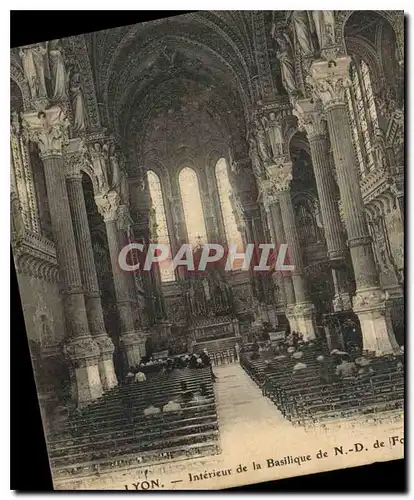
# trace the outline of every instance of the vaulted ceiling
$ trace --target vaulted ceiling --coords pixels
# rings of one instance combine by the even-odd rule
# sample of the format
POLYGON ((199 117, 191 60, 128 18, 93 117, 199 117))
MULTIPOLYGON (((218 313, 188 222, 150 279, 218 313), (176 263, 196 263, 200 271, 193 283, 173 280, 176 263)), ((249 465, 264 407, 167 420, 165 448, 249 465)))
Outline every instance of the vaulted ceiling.
POLYGON ((262 96, 259 79, 258 40, 263 36, 261 51, 270 41, 270 23, 264 12, 221 11, 217 12, 204 12, 182 15, 147 23, 94 33, 86 36, 90 58, 93 63, 94 78, 99 102, 104 104, 103 121, 119 138, 133 146, 139 158, 157 143, 163 156, 170 157, 177 148, 187 146, 197 149, 212 141, 244 142, 249 114, 262 96))

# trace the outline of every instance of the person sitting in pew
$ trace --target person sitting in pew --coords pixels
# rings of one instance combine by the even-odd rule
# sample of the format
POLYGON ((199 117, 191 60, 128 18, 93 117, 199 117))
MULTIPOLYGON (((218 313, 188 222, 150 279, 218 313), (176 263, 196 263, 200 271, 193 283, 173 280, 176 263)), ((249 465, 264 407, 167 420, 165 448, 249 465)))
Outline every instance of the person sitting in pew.
POLYGON ((193 397, 191 401, 192 402, 200 404, 204 404, 208 403, 208 397, 207 386, 204 382, 200 384, 200 389, 194 393, 193 397))
POLYGON ((163 406, 163 410, 162 408, 163 413, 174 412, 181 411, 182 407, 181 407, 180 403, 174 400, 170 400, 167 404, 163 406))
POLYGON ((336 366, 336 370, 335 371, 336 375, 340 377, 342 379, 347 379, 354 378, 357 373, 357 368, 355 363, 351 361, 349 361, 345 358, 339 359, 341 359, 341 363, 336 366))
POLYGON ((153 415, 158 414, 161 412, 160 408, 156 407, 152 404, 151 404, 146 408, 145 408, 143 412, 145 416, 149 416, 153 415))
POLYGON ((145 373, 140 370, 135 374, 135 379, 134 377, 135 382, 144 382, 146 381, 146 377, 145 373))
POLYGON ((307 368, 307 365, 305 363, 299 362, 293 367, 293 370, 294 372, 307 368))
POLYGON ((292 354, 292 358, 297 359, 301 359, 303 356, 303 352, 301 351, 297 351, 292 354))
POLYGON ((126 383, 128 384, 133 382, 134 378, 134 374, 131 369, 130 372, 129 370, 126 376, 126 383))
POLYGON ((198 361, 197 363, 198 358, 197 354, 193 353, 189 361, 188 366, 191 370, 192 369, 198 368, 198 361))
POLYGON ((359 379, 360 377, 361 379, 369 377, 375 374, 375 372, 373 368, 371 366, 367 365, 364 365, 360 367, 357 374, 359 379))

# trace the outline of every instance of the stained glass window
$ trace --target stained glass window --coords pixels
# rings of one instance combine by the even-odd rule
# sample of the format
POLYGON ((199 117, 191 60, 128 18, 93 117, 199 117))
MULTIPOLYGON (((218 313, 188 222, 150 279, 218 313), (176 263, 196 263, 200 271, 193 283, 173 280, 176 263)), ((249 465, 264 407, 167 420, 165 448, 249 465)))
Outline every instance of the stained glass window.
POLYGON ((180 171, 179 178, 179 182, 182 201, 188 237, 188 243, 195 246, 199 244, 207 243, 207 236, 198 180, 196 172, 187 166, 180 171))
POLYGON ((349 113, 356 153, 361 173, 363 175, 372 170, 375 166, 372 144, 372 139, 373 131, 378 128, 378 121, 372 87, 369 69, 367 64, 362 60, 352 62, 350 70, 351 80, 352 84, 351 89, 347 89, 347 97, 349 113))
MULTIPOLYGON (((170 246, 170 241, 166 219, 165 209, 160 179, 157 174, 150 170, 147 173, 147 177, 152 207, 152 215, 154 219, 155 230, 152 235, 152 241, 170 246)), ((159 263, 161 281, 166 282, 175 280, 175 276, 172 264, 171 251, 170 253, 170 257, 163 262, 159 263)))
POLYGON ((236 243, 238 252, 243 252, 243 243, 241 234, 238 228, 230 197, 232 189, 228 176, 227 165, 225 158, 221 158, 216 165, 215 171, 218 190, 220 203, 224 225, 227 243, 229 247, 236 243))

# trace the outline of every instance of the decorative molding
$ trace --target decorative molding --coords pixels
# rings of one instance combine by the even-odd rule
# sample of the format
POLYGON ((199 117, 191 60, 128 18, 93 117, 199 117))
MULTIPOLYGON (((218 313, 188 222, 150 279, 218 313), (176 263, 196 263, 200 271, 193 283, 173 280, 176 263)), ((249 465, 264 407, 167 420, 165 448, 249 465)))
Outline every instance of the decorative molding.
POLYGON ((54 244, 49 240, 38 234, 30 232, 25 232, 23 236, 17 241, 13 243, 13 251, 16 267, 16 271, 21 274, 34 277, 45 280, 52 283, 59 283, 59 271, 56 256, 56 252, 54 244))

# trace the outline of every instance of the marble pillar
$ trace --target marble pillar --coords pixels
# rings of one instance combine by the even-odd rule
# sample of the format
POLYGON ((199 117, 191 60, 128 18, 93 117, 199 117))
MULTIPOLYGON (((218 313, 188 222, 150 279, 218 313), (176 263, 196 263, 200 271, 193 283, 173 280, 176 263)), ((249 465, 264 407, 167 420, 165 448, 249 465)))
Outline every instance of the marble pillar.
POLYGON ((112 341, 106 332, 96 271, 91 237, 82 185, 82 175, 80 169, 80 165, 82 161, 82 155, 78 152, 65 154, 66 170, 66 183, 73 224, 74 232, 85 299, 85 303, 90 333, 100 350, 100 354, 98 366, 102 384, 104 390, 108 390, 117 385, 117 378, 115 373, 113 360, 114 346, 112 341))
POLYGON ((292 179, 292 163, 286 160, 282 163, 272 165, 268 167, 268 173, 273 187, 276 191, 280 206, 280 211, 284 229, 290 263, 295 268, 291 272, 291 277, 295 295, 295 305, 293 310, 296 321, 297 330, 302 333, 305 339, 310 340, 314 339, 316 330, 315 321, 315 308, 309 299, 307 291, 303 262, 299 238, 297 230, 290 190, 290 183, 292 179))
POLYGON ((328 255, 331 265, 335 294, 333 301, 334 311, 349 311, 352 307, 348 286, 348 275, 346 265, 347 251, 336 197, 335 182, 332 172, 333 165, 329 163, 329 145, 327 135, 327 127, 320 102, 315 102, 307 99, 296 102, 296 113, 300 127, 306 131, 309 143, 313 167, 320 205, 325 237, 327 245, 328 255))
POLYGON ((309 82, 316 100, 320 100, 326 116, 333 153, 348 239, 356 282, 356 294, 353 300, 353 309, 359 318, 362 330, 364 350, 374 351, 378 355, 396 352, 398 347, 392 328, 390 313, 390 305, 379 285, 379 278, 375 263, 371 239, 369 235, 356 160, 349 119, 347 114, 346 89, 350 87, 349 68, 351 60, 350 56, 342 56, 333 61, 317 61, 312 64, 309 82))
POLYGON ((119 236, 117 221, 118 217, 119 197, 117 192, 112 190, 104 194, 99 194, 94 197, 99 211, 105 221, 113 278, 118 312, 121 325, 120 332, 121 341, 126 355, 128 366, 131 367, 138 365, 143 355, 145 355, 145 346, 146 336, 144 332, 138 330, 139 325, 135 324, 134 311, 133 313, 134 302, 130 292, 128 272, 121 269, 118 260, 121 247, 119 236))
POLYGON ((83 406, 98 398, 102 395, 102 385, 99 370, 100 349, 90 334, 75 239, 74 231, 64 173, 64 165, 62 157, 62 150, 67 144, 67 129, 68 123, 60 107, 52 107, 40 113, 28 113, 24 115, 24 125, 30 139, 38 144, 40 156, 43 162, 46 186, 54 240, 59 268, 62 290, 66 326, 67 332, 64 350, 72 365, 72 383, 78 406, 83 406))

